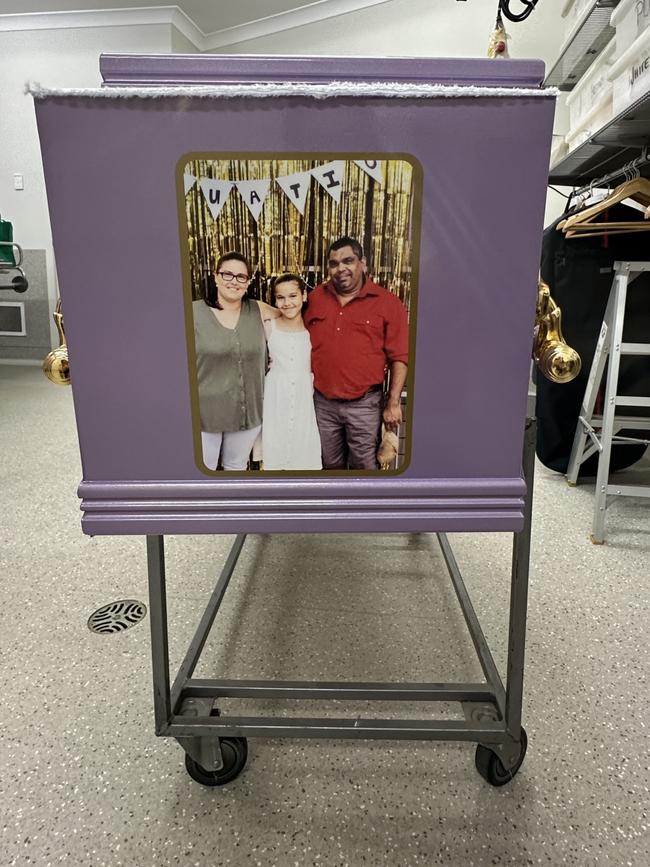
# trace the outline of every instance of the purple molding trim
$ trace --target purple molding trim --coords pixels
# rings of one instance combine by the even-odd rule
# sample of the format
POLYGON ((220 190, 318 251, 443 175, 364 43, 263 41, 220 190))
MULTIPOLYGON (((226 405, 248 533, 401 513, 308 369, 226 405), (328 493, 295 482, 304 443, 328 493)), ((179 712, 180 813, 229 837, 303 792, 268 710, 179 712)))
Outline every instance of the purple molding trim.
POLYGON ((90 534, 136 534, 266 532, 374 532, 518 531, 523 527, 523 500, 525 485, 522 479, 496 479, 492 480, 448 480, 395 485, 364 482, 342 484, 346 492, 332 490, 332 480, 315 494, 312 484, 265 483, 243 482, 239 485, 197 484, 98 483, 82 482, 80 486, 83 531, 90 534))
POLYGON ((105 86, 182 85, 237 84, 267 82, 322 82, 339 81, 374 82, 378 81, 476 85, 500 87, 539 87, 544 80, 545 66, 542 60, 494 60, 479 58, 333 57, 326 56, 198 55, 122 55, 102 54, 100 58, 100 70, 105 86))
POLYGON ((239 478, 223 474, 223 478, 200 482, 163 482, 81 481, 77 495, 85 500, 168 500, 172 497, 190 501, 194 499, 218 503, 224 500, 258 498, 274 501, 307 497, 311 502, 356 500, 379 500, 386 503, 386 498, 409 501, 463 499, 472 500, 497 497, 520 498, 526 493, 523 478, 478 479, 412 479, 406 478, 382 479, 375 476, 362 479, 341 476, 338 480, 329 476, 321 481, 312 477, 283 479, 250 475, 239 478))
MULTIPOLYGON (((331 514, 320 513, 316 511, 306 514, 286 510, 276 515, 270 515, 266 512, 233 513, 219 516, 211 512, 182 513, 175 503, 176 510, 163 515, 147 512, 132 514, 121 512, 106 514, 86 511, 82 519, 82 531, 88 535, 135 535, 277 533, 330 533, 353 532, 361 533, 466 532, 518 532, 524 527, 523 507, 465 510, 451 508, 436 510, 412 509, 401 514, 390 511, 354 512, 341 510, 331 514)), ((264 508, 264 504, 257 502, 257 509, 264 508)))
POLYGON ((101 535, 224 535, 264 533, 368 533, 379 532, 383 533, 518 532, 523 528, 523 512, 516 513, 512 511, 486 515, 459 513, 440 513, 430 516, 419 512, 411 515, 401 516, 374 513, 370 516, 348 516, 342 511, 338 517, 301 519, 285 514, 272 520, 262 517, 233 515, 216 520, 214 516, 188 516, 177 513, 168 515, 165 519, 155 518, 146 515, 107 519, 94 516, 83 517, 81 524, 83 533, 90 536, 101 535))

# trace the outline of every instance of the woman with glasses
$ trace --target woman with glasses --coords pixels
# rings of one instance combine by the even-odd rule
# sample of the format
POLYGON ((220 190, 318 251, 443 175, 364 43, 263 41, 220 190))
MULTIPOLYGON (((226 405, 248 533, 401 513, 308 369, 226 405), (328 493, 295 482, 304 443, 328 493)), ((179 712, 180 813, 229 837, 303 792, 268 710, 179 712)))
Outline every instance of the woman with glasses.
POLYGON ((248 297, 247 290, 250 280, 250 268, 247 259, 241 253, 232 252, 221 255, 216 264, 215 291, 204 299, 193 302, 195 341, 203 458, 205 466, 211 470, 216 470, 220 456, 223 470, 245 470, 253 444, 261 430, 266 356, 264 322, 281 315, 277 309, 248 297))

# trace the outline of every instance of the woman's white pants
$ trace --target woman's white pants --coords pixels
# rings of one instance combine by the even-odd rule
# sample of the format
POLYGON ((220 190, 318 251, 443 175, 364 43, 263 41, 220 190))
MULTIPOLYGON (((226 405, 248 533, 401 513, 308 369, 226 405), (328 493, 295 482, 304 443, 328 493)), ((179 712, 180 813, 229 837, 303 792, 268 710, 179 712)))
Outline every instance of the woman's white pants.
POLYGON ((222 459, 223 470, 246 470, 250 454, 256 439, 261 430, 261 424, 253 428, 245 431, 211 433, 202 431, 201 435, 204 464, 209 468, 213 470, 217 468, 220 452, 222 459))

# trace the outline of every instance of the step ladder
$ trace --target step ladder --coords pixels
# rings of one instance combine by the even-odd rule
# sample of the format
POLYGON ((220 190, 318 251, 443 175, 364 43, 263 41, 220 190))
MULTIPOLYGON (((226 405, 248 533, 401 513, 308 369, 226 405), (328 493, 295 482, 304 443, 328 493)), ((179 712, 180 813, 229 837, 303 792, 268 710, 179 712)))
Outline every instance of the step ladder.
POLYGON ((566 476, 568 484, 575 486, 581 464, 594 453, 599 452, 591 541, 596 545, 604 542, 605 520, 608 495, 640 497, 650 497, 650 485, 609 485, 609 472, 612 443, 623 444, 650 444, 650 439, 620 436, 621 429, 646 430, 650 429, 650 417, 623 416, 616 411, 620 407, 650 407, 650 397, 624 396, 617 393, 621 355, 650 355, 650 343, 627 343, 622 340, 628 285, 639 275, 650 270, 650 262, 626 261, 614 263, 614 277, 581 408, 566 476), (594 414, 595 403, 608 359, 603 415, 594 414))

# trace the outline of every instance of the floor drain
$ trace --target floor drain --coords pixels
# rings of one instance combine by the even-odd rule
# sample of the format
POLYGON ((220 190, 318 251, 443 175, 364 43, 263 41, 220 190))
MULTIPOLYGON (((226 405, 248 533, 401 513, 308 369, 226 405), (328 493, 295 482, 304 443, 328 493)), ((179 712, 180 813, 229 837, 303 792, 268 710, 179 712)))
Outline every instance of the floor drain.
POLYGON ((103 634, 109 634, 123 631, 138 623, 145 617, 147 609, 145 604, 136 600, 120 600, 101 607, 91 615, 88 621, 88 627, 93 632, 103 634))

